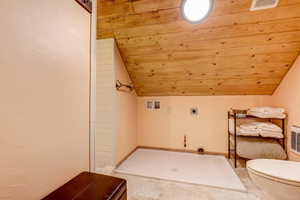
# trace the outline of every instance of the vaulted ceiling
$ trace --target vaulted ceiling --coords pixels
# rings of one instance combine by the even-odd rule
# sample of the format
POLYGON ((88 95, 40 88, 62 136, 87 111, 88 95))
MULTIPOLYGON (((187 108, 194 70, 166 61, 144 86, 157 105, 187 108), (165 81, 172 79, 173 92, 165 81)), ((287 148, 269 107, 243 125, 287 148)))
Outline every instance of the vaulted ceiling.
POLYGON ((272 94, 299 54, 300 50, 300 0, 280 0, 279 6, 275 8, 257 11, 249 11, 251 0, 215 0, 214 7, 208 18, 200 24, 189 24, 181 18, 180 7, 181 0, 98 0, 98 18, 97 39, 115 38, 128 71, 139 96, 194 95, 221 95, 272 94))

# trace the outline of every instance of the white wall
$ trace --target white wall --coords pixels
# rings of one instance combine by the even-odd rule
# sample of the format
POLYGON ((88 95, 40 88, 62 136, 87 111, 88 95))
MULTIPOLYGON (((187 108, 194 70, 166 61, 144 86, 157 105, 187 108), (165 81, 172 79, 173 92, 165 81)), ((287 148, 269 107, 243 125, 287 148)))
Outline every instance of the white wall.
POLYGON ((116 88, 116 80, 120 80, 124 83, 132 83, 127 72, 114 40, 112 39, 106 39, 104 40, 97 40, 97 63, 96 92, 97 96, 96 103, 96 164, 97 171, 110 170, 115 167, 118 162, 128 155, 131 151, 135 149, 137 145, 137 122, 136 118, 137 114, 137 100, 135 92, 117 91, 116 88))
POLYGON ((115 81, 114 58, 114 39, 107 39, 105 40, 97 40, 97 54, 96 85, 96 131, 95 140, 96 164, 96 168, 111 168, 115 165, 116 147, 116 100, 115 81))
POLYGON ((89 169, 89 92, 90 32, 90 15, 74 1, 66 0, 45 0, 41 1, 33 0, 22 1, 18 0, 1 0, 0 5, 1 43, 0 64, 0 160, 0 200, 33 200, 40 199, 81 172, 89 169))

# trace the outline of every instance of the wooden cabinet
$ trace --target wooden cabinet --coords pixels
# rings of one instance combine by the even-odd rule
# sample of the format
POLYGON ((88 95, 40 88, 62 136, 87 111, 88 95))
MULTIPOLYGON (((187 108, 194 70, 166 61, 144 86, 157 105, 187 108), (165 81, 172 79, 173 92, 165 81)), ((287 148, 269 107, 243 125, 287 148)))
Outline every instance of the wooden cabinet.
POLYGON ((127 191, 126 180, 108 176, 92 173, 87 172, 83 172, 71 180, 67 183, 50 194, 46 197, 41 200, 127 200, 127 191))

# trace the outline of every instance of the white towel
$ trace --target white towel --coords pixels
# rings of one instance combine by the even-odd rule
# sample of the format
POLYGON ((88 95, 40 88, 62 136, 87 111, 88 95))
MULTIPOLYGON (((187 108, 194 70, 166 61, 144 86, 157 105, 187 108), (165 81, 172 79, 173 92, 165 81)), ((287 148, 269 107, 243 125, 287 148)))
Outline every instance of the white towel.
POLYGON ((249 111, 253 112, 257 112, 267 114, 283 114, 285 111, 286 110, 282 108, 266 107, 254 107, 249 110, 249 111))
POLYGON ((271 131, 261 130, 259 134, 263 137, 278 138, 283 138, 283 136, 282 132, 275 131, 271 131))
POLYGON ((241 129, 246 130, 256 130, 258 127, 256 123, 257 122, 251 122, 249 123, 241 124, 240 127, 241 129))
MULTIPOLYGON (((236 132, 237 130, 236 134, 240 136, 259 136, 259 130, 256 128, 257 127, 250 124, 248 125, 246 124, 244 124, 240 126, 237 126, 236 132), (242 128, 243 127, 245 128, 242 128)), ((234 134, 234 121, 235 120, 231 119, 229 121, 229 132, 232 134, 234 134)))
POLYGON ((239 127, 237 129, 237 135, 242 136, 258 136, 260 135, 259 130, 255 129, 251 130, 243 129, 239 127))
MULTIPOLYGON (((281 128, 275 124, 268 122, 248 122, 250 123, 246 123, 239 125, 241 126, 237 126, 236 133, 239 136, 257 136, 268 137, 279 138, 283 138, 283 134, 282 128, 281 128)), ((234 123, 233 119, 230 119, 229 124, 229 130, 231 134, 234 134, 234 123)))
MULTIPOLYGON (((261 135, 259 134, 259 130, 248 130, 242 129, 239 127, 237 127, 236 131, 237 136, 257 136, 261 135)), ((234 134, 234 130, 230 130, 230 133, 233 134, 234 134)))
POLYGON ((248 110, 247 115, 258 117, 261 118, 271 118, 282 119, 286 118, 286 115, 283 113, 270 113, 268 114, 259 112, 249 111, 248 110))
POLYGON ((252 126, 256 126, 258 129, 263 130, 277 132, 282 132, 282 128, 281 128, 275 124, 268 122, 254 122, 253 121, 252 126))
MULTIPOLYGON (((257 136, 268 137, 279 138, 283 138, 282 129, 278 126, 269 122, 249 122, 251 123, 246 123, 241 125, 237 127, 237 135, 240 136, 257 136)), ((230 125, 231 125, 229 129, 231 134, 234 134, 234 130, 233 121, 233 120, 230 121, 230 125)))

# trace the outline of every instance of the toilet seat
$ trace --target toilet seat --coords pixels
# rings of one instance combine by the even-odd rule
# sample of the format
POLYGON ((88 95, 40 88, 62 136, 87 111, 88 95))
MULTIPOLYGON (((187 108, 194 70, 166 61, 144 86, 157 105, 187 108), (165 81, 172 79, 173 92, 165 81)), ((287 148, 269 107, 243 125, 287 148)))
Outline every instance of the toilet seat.
POLYGON ((247 166, 248 170, 257 175, 274 181, 279 182, 286 184, 291 185, 298 187, 300 187, 300 162, 287 161, 281 160, 262 159, 258 159, 256 160, 252 160, 247 162, 247 166))

